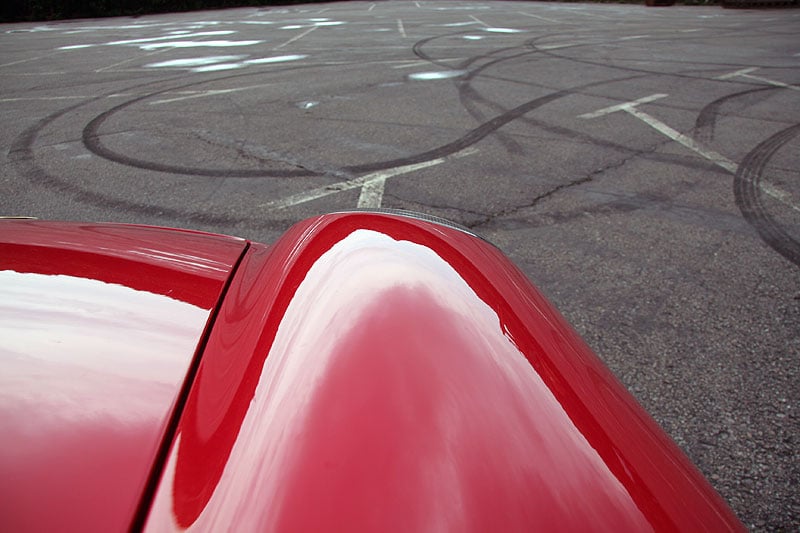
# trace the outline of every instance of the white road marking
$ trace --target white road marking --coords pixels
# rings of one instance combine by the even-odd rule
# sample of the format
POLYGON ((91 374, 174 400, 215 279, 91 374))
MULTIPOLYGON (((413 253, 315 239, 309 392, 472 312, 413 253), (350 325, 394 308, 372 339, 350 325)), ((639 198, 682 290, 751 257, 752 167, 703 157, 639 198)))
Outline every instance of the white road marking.
POLYGON ((481 20, 476 17, 472 15, 470 15, 468 16, 476 22, 487 28, 490 27, 490 26, 481 20))
POLYGON ((519 15, 526 16, 553 23, 559 23, 559 21, 536 15, 523 12, 518 12, 519 15))
POLYGON ((367 191, 360 194, 358 207, 380 207, 385 181, 389 178, 438 165, 454 158, 459 158, 476 153, 478 149, 468 148, 448 156, 410 165, 406 165, 386 170, 372 173, 356 178, 320 187, 281 199, 262 204, 258 207, 272 211, 280 210, 321 198, 344 191, 360 188, 367 187, 367 191))
POLYGON ((407 38, 407 35, 405 31, 403 23, 401 19, 397 19, 397 24, 399 33, 400 33, 403 38, 407 38))
MULTIPOLYGON (((393 60, 391 61, 385 61, 369 62, 372 63, 392 63, 397 62, 404 63, 399 65, 393 66, 392 69, 399 69, 412 68, 420 66, 429 66, 431 63, 425 60, 412 60, 410 63, 409 60, 393 60)), ((444 59, 437 59, 436 62, 444 62, 461 61, 465 58, 448 58, 444 59)))
POLYGON ((545 45, 537 45, 535 49, 544 50, 555 50, 559 49, 579 46, 594 45, 599 45, 604 44, 594 41, 585 41, 581 42, 571 42, 559 44, 545 45))
MULTIPOLYGON (((171 94, 175 94, 186 95, 177 97, 158 100, 152 102, 148 105, 156 105, 189 99, 197 98, 244 91, 264 88, 273 84, 259 84, 255 85, 221 90, 191 91, 177 91, 171 94)), ((171 93, 163 93, 167 95, 171 93)))
POLYGON ((149 44, 145 44, 138 46, 143 50, 150 51, 162 48, 183 48, 206 47, 228 47, 249 46, 263 43, 263 40, 247 40, 239 41, 217 40, 211 41, 178 41, 158 43, 149 44))
MULTIPOLYGON (((636 100, 602 109, 595 112, 583 114, 578 117, 588 119, 595 118, 618 111, 624 111, 636 117, 664 135, 698 154, 727 171, 735 175, 739 168, 738 164, 732 161, 723 155, 702 145, 690 137, 681 133, 654 117, 638 109, 637 106, 641 104, 654 101, 669 96, 665 94, 656 94, 636 100)), ((762 182, 758 185, 761 191, 793 210, 800 212, 800 205, 793 203, 791 194, 781 190, 771 184, 762 182)))
POLYGON ((90 96, 79 96, 62 96, 40 97, 22 97, 0 98, 0 102, 10 102, 33 101, 49 101, 72 100, 80 100, 84 99, 88 100, 94 97, 90 96))
POLYGON ((752 67, 743 69, 730 73, 719 76, 718 75, 715 79, 721 80, 725 80, 744 75, 759 69, 756 67, 752 67))
POLYGON ((313 26, 304 32, 292 38, 278 46, 272 49, 276 50, 280 49, 304 37, 312 32, 318 28, 318 26, 313 26))
POLYGON ((675 130, 664 123, 633 106, 623 109, 623 110, 638 118, 669 138, 677 142, 695 152, 729 172, 735 174, 738 169, 738 165, 724 156, 710 149, 704 147, 689 137, 675 130))
POLYGON ((203 97, 229 93, 238 91, 243 89, 228 89, 226 90, 215 90, 201 91, 194 94, 178 97, 166 99, 157 100, 148 104, 150 105, 158 105, 166 103, 170 103, 174 102, 203 97))
MULTIPOLYGON (((95 70, 96 73, 107 71, 114 68, 134 61, 140 60, 143 58, 136 56, 130 58, 95 70)), ((169 50, 168 48, 163 48, 146 54, 145 53, 144 57, 149 57, 163 53, 169 50)))
POLYGON ((634 108, 638 105, 651 102, 669 96, 666 94, 656 94, 638 99, 637 100, 616 105, 601 109, 597 111, 580 115, 578 118, 587 119, 591 119, 622 110, 626 110, 629 108, 634 108))
POLYGON ((24 59, 4 64, 0 65, 0 68, 5 67, 11 66, 23 63, 34 61, 47 57, 49 56, 39 56, 32 58, 24 59))
MULTIPOLYGON (((148 38, 114 41, 103 44, 108 46, 129 45, 135 45, 152 42, 165 41, 175 39, 176 35, 165 36, 152 38, 148 38)), ((200 32, 192 33, 180 34, 180 38, 188 38, 209 36, 228 35, 235 34, 237 31, 229 30, 219 30, 217 31, 200 32)))
POLYGON ((362 186, 357 205, 358 208, 377 208, 381 207, 386 178, 377 178, 368 182, 367 182, 362 186))
POLYGON ((759 76, 749 74, 759 69, 758 67, 750 67, 717 77, 716 79, 725 80, 731 79, 737 77, 742 77, 769 84, 777 87, 786 88, 793 90, 800 90, 800 86, 793 85, 759 76))

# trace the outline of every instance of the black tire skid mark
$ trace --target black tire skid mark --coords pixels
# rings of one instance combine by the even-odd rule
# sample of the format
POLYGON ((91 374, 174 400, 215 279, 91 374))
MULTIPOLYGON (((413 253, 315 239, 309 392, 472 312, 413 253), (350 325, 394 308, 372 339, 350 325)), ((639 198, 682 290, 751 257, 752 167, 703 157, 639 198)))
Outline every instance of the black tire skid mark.
MULTIPOLYGON (((116 163, 131 167, 174 174, 214 177, 260 178, 279 177, 299 177, 319 174, 303 170, 289 170, 271 171, 265 170, 209 169, 165 164, 143 160, 117 153, 102 144, 99 132, 100 127, 108 118, 132 105, 162 93, 228 79, 259 75, 264 73, 249 73, 201 81, 161 90, 126 101, 98 115, 84 128, 83 141, 87 148, 98 156, 116 163)), ((605 80, 598 82, 593 82, 576 88, 558 91, 521 104, 481 124, 458 139, 424 152, 401 158, 342 167, 342 171, 352 173, 373 172, 408 165, 420 163, 447 156, 471 146, 510 122, 533 110, 554 100, 589 87, 610 83, 617 80, 605 80)))
POLYGON ((800 124, 796 124, 777 133, 761 143, 746 156, 740 165, 734 179, 733 189, 736 203, 745 219, 754 227, 764 241, 777 252, 795 265, 800 267, 800 243, 793 237, 769 215, 762 198, 760 184, 765 167, 774 154, 782 147, 800 134, 800 124))
MULTIPOLYGON (((35 160, 34 146, 39 133, 50 124, 69 113, 89 104, 105 98, 114 93, 104 94, 59 110, 45 117, 26 129, 14 139, 9 150, 9 159, 19 173, 29 181, 70 196, 76 202, 107 209, 123 209, 127 212, 133 212, 147 216, 168 217, 175 219, 186 219, 201 223, 216 224, 234 224, 233 220, 227 217, 216 217, 212 215, 192 213, 188 215, 177 210, 165 208, 119 199, 111 199, 101 194, 87 190, 64 179, 52 175, 38 166, 35 160)), ((131 86, 127 90, 138 89, 152 85, 152 82, 131 86)))
MULTIPOLYGON (((35 163, 34 146, 40 132, 53 122, 75 110, 119 92, 114 91, 54 112, 27 129, 16 138, 9 153, 11 161, 16 164, 21 174, 31 181, 70 195, 77 202, 108 209, 123 209, 128 213, 215 225, 231 226, 251 221, 250 217, 235 217, 195 212, 114 198, 97 192, 87 190, 43 170, 35 163)), ((345 169, 350 172, 357 173, 377 171, 431 160, 446 156, 473 145, 503 126, 536 108, 590 86, 603 85, 609 81, 591 83, 575 89, 558 91, 527 102, 491 119, 452 142, 412 156, 388 161, 351 166, 345 169)), ((130 100, 136 102, 166 92, 228 79, 256 75, 254 72, 201 81, 161 90, 130 100)), ((134 85, 126 90, 132 90, 172 81, 173 79, 134 85)), ((161 165, 137 166, 150 170, 163 170, 161 165)), ((91 144, 96 136, 90 129, 84 138, 89 138, 91 144)), ((298 171, 291 174, 307 176, 312 172, 298 171)), ((94 128, 100 127, 102 121, 93 120, 94 128)), ((108 111, 98 116, 108 117, 108 111)), ((112 109, 119 110, 120 106, 116 106, 112 109)), ((181 175, 186 172, 174 172, 181 175)), ((185 170, 179 167, 175 170, 185 170)), ((263 227, 273 228, 269 225, 263 227)))
POLYGON ((778 89, 778 87, 762 87, 731 94, 730 94, 713 101, 705 106, 700 112, 697 117, 693 131, 693 137, 697 140, 704 143, 710 143, 714 138, 717 116, 721 107, 731 101, 760 92, 778 89))
MULTIPOLYGON (((506 47, 497 49, 485 54, 471 57, 455 66, 447 65, 441 61, 434 58, 425 51, 424 47, 430 43, 440 39, 449 38, 467 34, 470 32, 460 31, 426 38, 416 42, 412 48, 413 53, 419 58, 441 68, 452 70, 469 70, 468 74, 462 78, 454 80, 459 92, 459 98, 462 106, 473 119, 479 124, 486 121, 487 117, 475 104, 475 99, 470 96, 479 94, 470 86, 473 78, 488 67, 522 55, 530 55, 530 51, 510 57, 494 58, 498 55, 510 51, 520 50, 519 46, 506 47), (469 69, 473 64, 489 58, 489 62, 475 69, 469 69)), ((523 154, 523 149, 514 138, 498 130, 494 136, 507 151, 512 154, 523 154)), ((500 113, 506 113, 509 109, 493 102, 491 108, 500 113)))

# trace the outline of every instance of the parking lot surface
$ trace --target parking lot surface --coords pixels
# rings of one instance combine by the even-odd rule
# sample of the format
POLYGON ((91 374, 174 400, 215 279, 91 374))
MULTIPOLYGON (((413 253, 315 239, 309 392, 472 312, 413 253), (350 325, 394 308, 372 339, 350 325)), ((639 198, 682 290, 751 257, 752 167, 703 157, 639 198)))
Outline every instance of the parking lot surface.
POLYGON ((800 330, 800 11, 520 2, 351 2, 0 26, 0 213, 53 219, 132 222, 207 230, 271 242, 294 222, 316 213, 360 207, 408 209, 447 218, 469 227, 500 247, 565 315, 581 335, 700 468, 748 527, 759 530, 800 529, 798 437, 800 330))

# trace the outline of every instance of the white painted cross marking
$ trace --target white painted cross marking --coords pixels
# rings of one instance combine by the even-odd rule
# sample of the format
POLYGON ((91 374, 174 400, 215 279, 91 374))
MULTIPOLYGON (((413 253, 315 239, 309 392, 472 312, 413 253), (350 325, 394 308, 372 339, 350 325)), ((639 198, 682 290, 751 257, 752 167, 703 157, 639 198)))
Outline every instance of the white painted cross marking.
POLYGON ((400 33, 403 38, 407 38, 407 35, 405 31, 403 23, 401 19, 397 19, 397 24, 399 33, 400 33))
POLYGON ((742 77, 769 84, 774 86, 800 91, 800 87, 782 82, 758 76, 751 75, 750 73, 758 70, 758 67, 752 67, 743 69, 717 77, 716 79, 722 80, 726 80, 738 77, 742 77))
MULTIPOLYGON (((634 101, 608 107, 595 112, 583 114, 577 118, 591 119, 619 111, 624 111, 636 117, 669 138, 688 148, 732 174, 736 174, 738 170, 738 165, 723 155, 702 145, 690 137, 681 133, 654 117, 638 109, 638 105, 654 101, 669 96, 665 94, 654 94, 634 101)), ((790 194, 777 188, 770 184, 766 184, 762 182, 759 187, 764 193, 780 202, 793 210, 800 212, 800 206, 793 203, 790 194)))
POLYGON ((467 148, 451 155, 431 160, 371 173, 360 177, 320 187, 284 198, 262 204, 258 207, 272 211, 280 210, 344 191, 358 188, 362 189, 358 202, 358 207, 369 207, 376 208, 381 206, 384 186, 387 179, 396 176, 406 174, 443 163, 451 159, 462 157, 476 153, 477 149, 467 148))

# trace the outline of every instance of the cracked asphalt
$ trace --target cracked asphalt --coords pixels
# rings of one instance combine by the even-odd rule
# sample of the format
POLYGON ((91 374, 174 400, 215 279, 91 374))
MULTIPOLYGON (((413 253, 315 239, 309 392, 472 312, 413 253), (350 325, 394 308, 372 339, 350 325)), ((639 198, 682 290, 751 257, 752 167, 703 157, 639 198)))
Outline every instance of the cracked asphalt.
POLYGON ((418 2, 355 2, 0 26, 0 147, 0 214, 59 219, 145 223, 220 232, 270 243, 293 223, 313 214, 362 206, 407 209, 447 218, 473 229, 501 248, 537 285, 696 464, 751 530, 800 530, 798 423, 800 340, 800 10, 726 10, 716 7, 645 8, 637 5, 422 1, 418 2))

